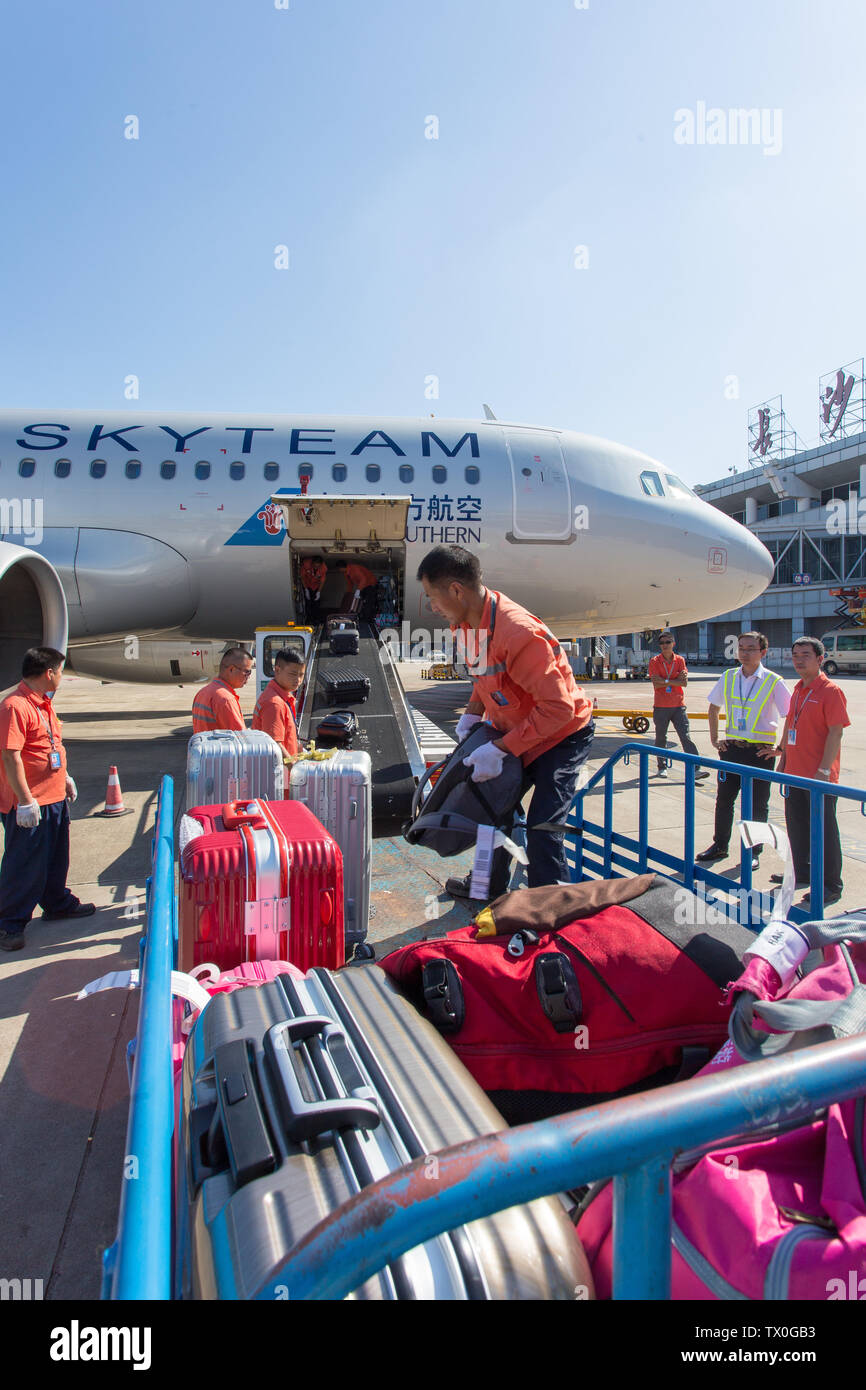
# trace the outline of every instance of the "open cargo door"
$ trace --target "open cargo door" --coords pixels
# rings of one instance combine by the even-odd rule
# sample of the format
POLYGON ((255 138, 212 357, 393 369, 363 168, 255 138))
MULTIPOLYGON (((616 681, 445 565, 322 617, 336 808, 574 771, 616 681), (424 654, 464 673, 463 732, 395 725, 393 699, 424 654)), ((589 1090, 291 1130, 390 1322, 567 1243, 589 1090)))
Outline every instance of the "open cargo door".
POLYGON ((325 550, 374 551, 405 541, 410 496, 347 496, 325 495, 290 496, 275 494, 271 500, 283 509, 290 543, 307 545, 325 550))

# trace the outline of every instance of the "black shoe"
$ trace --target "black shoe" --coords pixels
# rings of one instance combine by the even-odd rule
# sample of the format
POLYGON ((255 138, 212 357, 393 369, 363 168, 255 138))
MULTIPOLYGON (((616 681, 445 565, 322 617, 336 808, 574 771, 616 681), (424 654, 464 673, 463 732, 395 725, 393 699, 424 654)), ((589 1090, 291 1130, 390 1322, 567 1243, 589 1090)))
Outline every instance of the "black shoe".
POLYGON ((727 848, 722 848, 713 843, 709 848, 696 856, 696 860, 702 862, 711 862, 729 858, 729 852, 727 848))
POLYGON ((25 942, 25 935, 23 931, 19 933, 0 932, 0 949, 9 952, 13 952, 23 949, 25 942))
POLYGON ((471 873, 462 878, 449 877, 446 882, 444 891, 453 898, 487 903, 501 896, 506 892, 508 888, 495 889, 492 885, 484 898, 473 898, 470 892, 471 873))
POLYGON ((709 770, 704 769, 698 770, 695 774, 695 780, 704 780, 708 778, 712 775, 709 770))
MULTIPOLYGON (((810 880, 801 880, 797 879, 795 883, 795 888, 798 890, 810 888, 810 880)), ((770 876, 770 882, 777 884, 781 884, 784 880, 783 874, 776 873, 770 876)))
POLYGON ((43 911, 41 920, 46 921, 62 920, 86 917, 95 914, 96 908, 93 903, 83 903, 77 902, 75 906, 60 911, 50 912, 43 911))
MULTIPOLYGON (((838 903, 842 897, 842 890, 835 892, 825 892, 824 897, 824 908, 838 903)), ((811 906, 811 893, 808 891, 796 906, 807 908, 811 906)))

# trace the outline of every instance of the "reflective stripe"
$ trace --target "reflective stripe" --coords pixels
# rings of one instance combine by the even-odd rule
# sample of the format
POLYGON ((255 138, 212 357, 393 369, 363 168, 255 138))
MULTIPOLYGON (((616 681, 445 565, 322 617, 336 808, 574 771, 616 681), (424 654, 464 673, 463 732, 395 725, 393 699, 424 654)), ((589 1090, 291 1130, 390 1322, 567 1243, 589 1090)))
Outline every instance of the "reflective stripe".
POLYGON ((724 695, 727 730, 731 732, 731 741, 764 744, 775 741, 775 731, 771 730, 758 731, 757 726, 772 692, 780 678, 769 671, 756 694, 752 694, 745 700, 734 697, 734 685, 738 675, 741 675, 741 667, 729 669, 724 676, 724 695), (740 718, 747 718, 747 727, 743 729, 738 728, 740 718))

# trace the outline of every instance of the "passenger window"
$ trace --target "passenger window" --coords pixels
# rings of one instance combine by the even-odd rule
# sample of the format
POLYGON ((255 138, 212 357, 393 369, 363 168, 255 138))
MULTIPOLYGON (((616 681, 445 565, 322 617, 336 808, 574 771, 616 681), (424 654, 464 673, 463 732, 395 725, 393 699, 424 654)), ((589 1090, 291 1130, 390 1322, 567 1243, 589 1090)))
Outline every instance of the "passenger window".
POLYGON ((54 470, 55 476, 59 478, 65 478, 69 476, 71 471, 71 461, 67 459, 58 459, 55 463, 54 470))
POLYGON ((653 471, 643 471, 640 476, 641 484, 646 495, 653 497, 660 496, 664 496, 664 490, 659 475, 653 471))
POLYGON ((345 464, 339 463, 332 464, 332 477, 335 482, 345 482, 347 475, 347 468, 345 464))
POLYGON ((242 480, 245 475, 245 464, 242 462, 234 462, 230 464, 229 475, 232 480, 242 480))
POLYGON ((209 479, 211 472, 211 466, 209 462, 205 461, 198 461, 195 466, 194 473, 196 480, 203 481, 209 479))
POLYGON ((280 471, 279 464, 275 462, 267 462, 264 466, 264 478, 269 481, 274 481, 278 480, 280 471))
POLYGON ((398 474, 400 482, 408 484, 413 482, 414 478, 414 469, 412 465, 404 464, 399 466, 398 474))
POLYGON ((314 469, 312 464, 303 463, 298 465, 298 473, 299 479, 305 476, 312 480, 314 469))
POLYGON ((467 465, 465 469, 465 480, 467 484, 476 485, 480 482, 480 469, 475 465, 467 465))
POLYGON ((381 478, 381 467, 377 464, 368 464, 365 470, 366 480, 372 482, 378 482, 381 478))
POLYGON ((444 465, 438 464, 433 466, 432 471, 432 476, 434 483, 441 484, 445 482, 447 478, 447 469, 444 465))
POLYGON ((125 466, 125 474, 128 479, 138 479, 141 475, 141 470, 142 466, 140 461, 128 461, 125 466))
POLYGON ((90 467, 90 476, 96 479, 100 479, 104 477, 106 473, 106 465, 105 461, 99 460, 92 460, 90 467))
POLYGON ((160 474, 163 479, 168 480, 174 479, 176 474, 176 464, 172 461, 164 461, 160 467, 160 474))
POLYGON ((22 477, 32 477, 35 471, 35 460, 26 458, 19 461, 19 475, 22 477))

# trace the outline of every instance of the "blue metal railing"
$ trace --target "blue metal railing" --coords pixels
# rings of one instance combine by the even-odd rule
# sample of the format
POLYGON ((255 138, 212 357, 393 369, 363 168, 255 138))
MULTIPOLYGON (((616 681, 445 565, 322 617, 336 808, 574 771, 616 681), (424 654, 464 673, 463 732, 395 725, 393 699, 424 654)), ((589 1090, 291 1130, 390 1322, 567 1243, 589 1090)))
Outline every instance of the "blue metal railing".
POLYGON ((174 1116, 171 971, 173 966, 176 926, 174 880, 174 799, 172 778, 164 776, 159 793, 146 912, 146 928, 137 1031, 117 1238, 106 1257, 105 1296, 116 1299, 170 1299, 172 1290, 172 1149, 174 1116))
POLYGON ((866 1035, 804 1049, 788 1059, 773 1058, 522 1127, 490 1135, 439 1152, 434 1165, 429 1154, 367 1188, 323 1220, 299 1242, 260 1297, 302 1299, 340 1299, 405 1252, 469 1220, 476 1220, 515 1205, 613 1176, 613 1297, 619 1299, 662 1299, 671 1296, 671 1161, 680 1153, 752 1133, 784 1114, 787 1120, 808 1122, 818 1108, 861 1094, 866 1088, 866 1035))
POLYGON ((754 780, 779 784, 784 796, 789 788, 802 788, 810 797, 810 852, 811 894, 809 912, 794 907, 789 915, 795 920, 822 917, 824 898, 824 799, 829 796, 860 802, 862 814, 866 814, 866 791, 730 762, 705 758, 671 749, 664 750, 643 743, 631 742, 625 744, 592 775, 575 797, 568 815, 569 832, 565 838, 566 856, 574 882, 593 875, 607 878, 649 872, 681 876, 683 884, 692 891, 699 882, 727 892, 743 888, 740 904, 748 913, 742 924, 760 926, 760 913, 753 913, 751 851, 742 847, 739 882, 695 863, 695 772, 701 768, 741 778, 740 816, 744 821, 752 818, 754 780), (660 758, 685 764, 685 796, 682 855, 673 854, 650 845, 650 762, 660 758), (636 755, 638 762, 638 836, 614 830, 614 771, 618 764, 628 765, 636 755), (603 823, 588 818, 585 797, 601 785, 603 798, 603 823))

